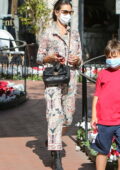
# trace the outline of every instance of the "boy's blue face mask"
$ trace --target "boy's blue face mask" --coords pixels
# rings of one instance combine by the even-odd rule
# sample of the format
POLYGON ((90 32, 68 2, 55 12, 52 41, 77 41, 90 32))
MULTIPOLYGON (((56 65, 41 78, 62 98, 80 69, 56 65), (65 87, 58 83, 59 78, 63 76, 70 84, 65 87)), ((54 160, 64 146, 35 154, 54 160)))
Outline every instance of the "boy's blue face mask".
POLYGON ((111 59, 106 59, 106 63, 107 67, 114 68, 118 67, 119 65, 120 67, 120 58, 109 58, 111 59))

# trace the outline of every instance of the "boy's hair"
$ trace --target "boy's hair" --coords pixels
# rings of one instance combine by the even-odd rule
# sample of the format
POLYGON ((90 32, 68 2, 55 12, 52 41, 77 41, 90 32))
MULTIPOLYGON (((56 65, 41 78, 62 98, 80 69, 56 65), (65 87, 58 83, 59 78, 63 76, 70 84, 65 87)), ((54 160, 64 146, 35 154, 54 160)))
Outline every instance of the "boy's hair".
POLYGON ((120 53, 120 41, 119 41, 115 39, 113 40, 109 40, 106 47, 105 48, 104 52, 106 56, 108 56, 117 52, 118 53, 120 53))

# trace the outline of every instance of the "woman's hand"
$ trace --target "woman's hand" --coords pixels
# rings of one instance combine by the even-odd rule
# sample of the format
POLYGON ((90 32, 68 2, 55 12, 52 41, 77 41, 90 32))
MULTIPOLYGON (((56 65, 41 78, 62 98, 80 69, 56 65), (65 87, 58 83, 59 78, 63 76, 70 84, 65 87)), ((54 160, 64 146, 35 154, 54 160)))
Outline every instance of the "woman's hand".
POLYGON ((80 64, 80 60, 78 56, 70 56, 69 60, 68 58, 68 63, 71 65, 76 66, 74 65, 79 65, 80 64))
POLYGON ((58 53, 56 53, 58 61, 60 64, 65 64, 65 58, 58 53))
POLYGON ((58 58, 56 54, 51 54, 53 55, 46 56, 43 61, 45 63, 49 63, 58 62, 58 58))
POLYGON ((65 62, 65 58, 61 56, 57 53, 56 53, 54 54, 53 54, 49 56, 47 56, 45 57, 43 62, 45 63, 49 63, 58 62, 61 64, 64 64, 65 62))

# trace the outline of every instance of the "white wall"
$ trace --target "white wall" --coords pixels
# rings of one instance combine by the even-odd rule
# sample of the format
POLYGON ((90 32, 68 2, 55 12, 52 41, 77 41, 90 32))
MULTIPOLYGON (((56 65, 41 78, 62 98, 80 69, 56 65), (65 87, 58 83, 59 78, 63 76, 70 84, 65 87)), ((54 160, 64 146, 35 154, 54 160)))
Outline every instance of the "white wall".
MULTIPOLYGON (((8 13, 8 0, 0 0, 0 17, 1 18, 8 13)), ((2 20, 0 18, 0 29, 2 28, 2 20)))

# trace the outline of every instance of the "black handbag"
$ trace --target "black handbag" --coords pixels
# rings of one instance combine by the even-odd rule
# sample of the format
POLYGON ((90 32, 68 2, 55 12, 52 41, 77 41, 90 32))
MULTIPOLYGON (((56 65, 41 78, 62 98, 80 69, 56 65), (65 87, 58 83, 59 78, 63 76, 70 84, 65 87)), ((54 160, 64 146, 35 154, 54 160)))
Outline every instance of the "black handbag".
MULTIPOLYGON (((49 67, 45 67, 47 68, 43 71, 43 80, 46 86, 47 85, 54 85, 52 86, 57 85, 64 84, 68 84, 70 80, 70 67, 68 65, 68 60, 66 64, 54 63, 53 66, 49 67)), ((69 42, 68 51, 70 51, 70 46, 71 32, 69 32, 69 42)), ((61 37, 59 35, 55 34, 53 35, 56 36, 63 41, 66 47, 67 47, 67 45, 65 41, 61 39, 61 37)), ((68 59, 68 55, 67 58, 68 59)))
POLYGON ((70 67, 67 65, 62 64, 58 63, 56 64, 55 64, 51 67, 46 67, 44 71, 43 72, 43 80, 46 86, 47 85, 57 85, 64 84, 68 84, 70 80, 70 67))

